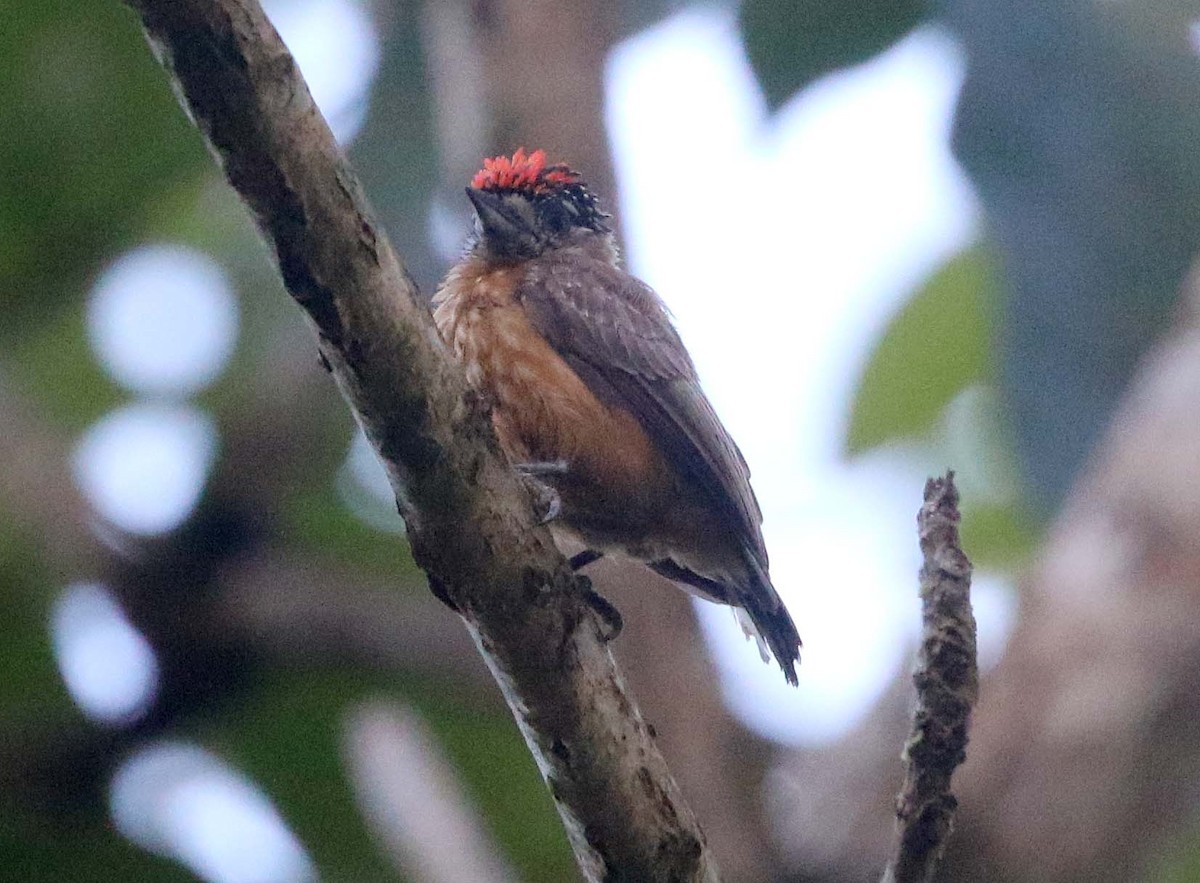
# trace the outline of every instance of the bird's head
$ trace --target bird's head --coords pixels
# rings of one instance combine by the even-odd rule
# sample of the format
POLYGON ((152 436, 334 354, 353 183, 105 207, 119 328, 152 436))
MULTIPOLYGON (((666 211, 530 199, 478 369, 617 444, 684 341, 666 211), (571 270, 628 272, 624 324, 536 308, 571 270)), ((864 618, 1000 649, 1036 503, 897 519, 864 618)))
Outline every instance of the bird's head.
POLYGON ((562 164, 547 165, 544 151, 536 150, 527 155, 522 147, 510 157, 502 156, 486 159, 466 191, 474 207, 477 218, 475 244, 497 258, 508 260, 528 259, 591 234, 609 235, 611 230, 607 223, 609 216, 601 210, 597 199, 586 187, 578 174, 562 164))

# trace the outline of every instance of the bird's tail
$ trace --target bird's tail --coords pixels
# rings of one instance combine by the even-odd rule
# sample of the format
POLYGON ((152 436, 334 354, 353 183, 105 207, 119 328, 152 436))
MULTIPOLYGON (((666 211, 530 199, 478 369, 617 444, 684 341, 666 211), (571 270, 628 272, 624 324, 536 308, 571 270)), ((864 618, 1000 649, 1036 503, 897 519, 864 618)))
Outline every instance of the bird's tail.
POLYGON ((788 682, 793 685, 799 684, 795 668, 800 659, 801 640, 794 622, 772 584, 765 568, 754 553, 747 549, 744 556, 754 584, 752 588, 741 595, 741 606, 746 614, 738 617, 745 630, 748 620, 761 647, 765 643, 780 666, 788 682))
POLYGON ((731 606, 730 609, 747 640, 754 640, 763 663, 770 663, 772 659, 771 651, 765 639, 753 622, 745 609, 739 606, 731 606))
POLYGON ((798 685, 796 670, 801 643, 796 627, 772 584, 764 566, 752 550, 746 548, 743 552, 748 576, 748 584, 742 585, 712 579, 701 575, 669 558, 647 563, 650 568, 666 578, 695 590, 702 596, 714 601, 732 605, 735 609, 735 615, 747 635, 757 640, 765 661, 769 661, 764 648, 769 650, 781 667, 789 684, 798 685))

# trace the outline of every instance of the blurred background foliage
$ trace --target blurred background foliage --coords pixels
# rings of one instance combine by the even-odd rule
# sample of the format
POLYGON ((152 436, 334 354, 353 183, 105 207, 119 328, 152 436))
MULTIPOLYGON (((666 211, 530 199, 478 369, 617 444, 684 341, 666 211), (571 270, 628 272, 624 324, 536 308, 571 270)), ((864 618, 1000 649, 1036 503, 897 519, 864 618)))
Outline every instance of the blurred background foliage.
MULTIPOLYGON (((429 725, 461 786, 470 815, 504 858, 496 879, 573 880, 571 855, 533 763, 457 621, 433 601, 399 539, 400 528, 344 407, 318 365, 309 332, 281 287, 266 250, 176 103, 130 12, 117 2, 13 0, 0 33, 0 353, 0 588, 0 876, 17 881, 442 880, 378 833, 389 821, 351 783, 346 710, 366 704, 411 708, 429 725), (92 292, 120 257, 166 241, 219 269, 229 287, 236 342, 211 377, 171 385, 122 376, 98 351, 92 292), (106 418, 171 417, 195 449, 202 489, 154 528, 130 529, 96 503, 81 442, 106 418), (70 658, 124 660, 152 653, 147 684, 128 688, 128 705, 98 711, 81 699, 70 658), (177 749, 133 798, 122 817, 113 783, 162 746, 177 749), (266 796, 256 821, 244 821, 214 769, 266 796), (277 865, 264 865, 265 843, 278 841, 277 865)), ((746 52, 770 109, 777 110, 824 76, 871 59, 923 24, 951 29, 970 62, 954 133, 957 155, 985 203, 988 239, 950 258, 884 323, 847 405, 846 457, 902 448, 929 462, 987 463, 969 478, 964 533, 976 563, 1014 574, 1036 545, 1042 520, 1066 494, 1142 354, 1171 319, 1180 280, 1200 241, 1200 154, 1195 150, 1200 88, 1186 4, 1039 3, 746 0, 735 8, 746 52)), ((514 62, 503 22, 547 13, 521 1, 431 4, 383 0, 354 7, 378 44, 369 92, 345 101, 335 122, 372 198, 424 292, 432 290, 467 223, 458 189, 480 154, 506 147, 520 100, 475 120, 472 108, 497 106, 478 85, 514 62), (470 30, 477 54, 446 55, 445 28, 470 30)), ((687 2, 605 4, 600 50, 688 6, 687 2)), ((771 856, 744 879, 809 879, 771 856)), ((553 14, 592 22, 600 5, 574 1, 553 14)), ((293 16, 308 0, 274 0, 271 15, 293 16)), ((739 730, 741 755, 761 755, 763 746, 739 730)))

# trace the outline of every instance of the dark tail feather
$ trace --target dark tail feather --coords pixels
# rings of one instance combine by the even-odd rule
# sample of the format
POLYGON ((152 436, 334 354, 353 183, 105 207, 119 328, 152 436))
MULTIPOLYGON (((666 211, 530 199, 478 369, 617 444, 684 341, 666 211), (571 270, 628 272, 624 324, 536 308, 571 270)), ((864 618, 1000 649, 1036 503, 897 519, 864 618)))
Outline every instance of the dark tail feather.
POLYGON ((801 640, 794 622, 772 584, 765 570, 750 551, 745 556, 756 584, 752 590, 741 594, 742 604, 755 627, 763 637, 790 684, 798 685, 796 666, 800 660, 801 640))
POLYGON ((651 569, 670 580, 690 586, 719 603, 733 603, 743 608, 780 666, 788 682, 793 685, 799 685, 795 667, 799 662, 801 642, 797 629, 772 584, 765 570, 751 550, 745 550, 745 558, 754 585, 747 588, 732 588, 698 574, 669 559, 647 563, 651 569))

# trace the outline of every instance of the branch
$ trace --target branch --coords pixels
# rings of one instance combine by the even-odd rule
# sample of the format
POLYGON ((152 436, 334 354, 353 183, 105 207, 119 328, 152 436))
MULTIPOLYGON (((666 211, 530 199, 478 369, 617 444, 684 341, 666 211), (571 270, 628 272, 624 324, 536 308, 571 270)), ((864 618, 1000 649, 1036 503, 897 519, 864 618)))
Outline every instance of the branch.
POLYGON ((952 827, 957 802, 950 790, 951 775, 965 758, 969 717, 978 693, 975 622, 970 603, 971 564, 959 546, 957 492, 952 471, 944 478, 927 481, 924 504, 918 514, 918 530, 924 561, 921 573, 921 592, 923 611, 923 637, 918 666, 913 678, 919 696, 913 722, 913 731, 903 751, 907 774, 896 805, 898 832, 896 854, 884 874, 884 883, 919 883, 932 880, 952 827))
POLYGON ((276 253, 284 284, 315 326, 322 356, 390 473, 415 558, 427 572, 432 586, 461 613, 501 688, 554 797, 584 875, 593 880, 716 880, 716 872, 693 814, 684 802, 637 708, 626 692, 582 589, 543 527, 536 526, 525 491, 499 454, 485 410, 469 392, 460 370, 450 362, 415 287, 373 216, 355 177, 314 104, 295 64, 255 0, 127 0, 140 14, 153 48, 170 73, 182 102, 276 253))

